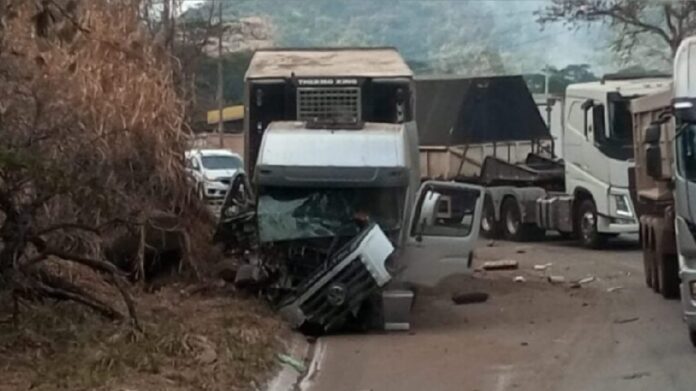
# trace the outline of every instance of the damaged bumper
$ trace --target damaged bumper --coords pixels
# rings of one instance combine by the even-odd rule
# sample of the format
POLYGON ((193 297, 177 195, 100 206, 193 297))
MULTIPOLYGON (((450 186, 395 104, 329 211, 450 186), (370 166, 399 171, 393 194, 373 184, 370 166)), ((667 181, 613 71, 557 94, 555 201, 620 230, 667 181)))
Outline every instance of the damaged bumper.
POLYGON ((327 265, 314 273, 296 289, 297 294, 290 297, 283 301, 280 308, 281 315, 297 328, 308 326, 320 329, 325 332, 341 326, 349 316, 356 314, 365 301, 391 280, 391 276, 386 268, 385 263, 394 248, 384 232, 375 224, 371 224, 357 236, 346 244, 331 257, 327 265))

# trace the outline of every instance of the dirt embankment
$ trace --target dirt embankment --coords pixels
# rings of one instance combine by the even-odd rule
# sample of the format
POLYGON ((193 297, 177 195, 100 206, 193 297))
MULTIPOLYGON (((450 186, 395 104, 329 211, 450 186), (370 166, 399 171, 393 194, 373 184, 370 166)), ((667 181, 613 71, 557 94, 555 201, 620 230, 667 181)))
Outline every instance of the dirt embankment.
POLYGON ((23 312, 16 319, 12 319, 12 308, 0 308, 0 390, 127 390, 134 391, 177 390, 244 390, 259 389, 276 366, 276 354, 283 350, 283 343, 289 332, 264 305, 251 299, 236 297, 218 288, 191 294, 192 288, 170 286, 156 293, 136 295, 144 331, 138 332, 121 324, 106 321, 89 310, 71 303, 45 303, 23 312))

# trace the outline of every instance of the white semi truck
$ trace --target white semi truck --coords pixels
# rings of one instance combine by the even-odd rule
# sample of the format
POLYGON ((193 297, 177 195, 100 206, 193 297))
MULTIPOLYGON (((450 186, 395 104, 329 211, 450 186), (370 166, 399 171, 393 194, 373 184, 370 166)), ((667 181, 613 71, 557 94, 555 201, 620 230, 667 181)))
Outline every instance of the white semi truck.
MULTIPOLYGON (((241 204, 253 205, 257 238, 258 264, 271 282, 266 290, 281 312, 293 325, 323 332, 334 329, 365 312, 375 296, 387 286, 435 285, 446 276, 469 271, 472 263, 472 250, 478 235, 483 201, 482 187, 469 184, 420 181, 417 128, 413 119, 414 100, 411 71, 396 50, 390 48, 286 49, 262 50, 255 53, 246 75, 246 172, 251 173, 249 187, 253 188, 253 200, 241 204)), ((385 328, 408 328, 407 318, 394 314, 408 312, 413 294, 405 288, 381 296, 385 328)), ((231 200, 223 206, 223 219, 234 220, 237 213, 231 200)), ((236 192, 229 191, 227 199, 234 199, 236 192)))
MULTIPOLYGON (((482 234, 489 237, 504 237, 511 240, 530 240, 539 238, 547 231, 557 231, 564 235, 577 237, 583 245, 593 248, 601 245, 607 238, 625 233, 638 233, 639 226, 630 190, 629 171, 633 165, 632 119, 629 107, 631 100, 659 91, 669 84, 669 79, 662 77, 628 79, 610 75, 601 81, 569 85, 564 97, 561 138, 552 142, 547 128, 545 137, 540 137, 537 128, 524 130, 526 124, 543 122, 530 94, 524 86, 524 95, 517 87, 507 95, 503 89, 495 94, 490 92, 499 81, 495 78, 478 79, 469 86, 466 94, 479 96, 463 99, 464 104, 484 105, 479 110, 457 109, 472 116, 489 109, 493 112, 478 122, 478 127, 459 129, 456 121, 449 132, 456 135, 457 131, 475 133, 475 140, 485 140, 487 144, 473 143, 458 145, 460 153, 453 153, 455 146, 449 145, 441 151, 461 162, 452 162, 447 159, 436 160, 432 148, 421 148, 421 157, 425 156, 428 176, 474 182, 487 187, 482 220, 482 234), (476 176, 459 176, 472 161, 470 151, 479 151, 480 167, 476 176), (524 124, 495 121, 495 112, 501 117, 513 114, 524 120, 524 124), (533 136, 525 144, 521 143, 526 131, 533 136), (483 139, 486 134, 501 134, 497 139, 483 139), (554 149, 563 151, 563 159, 554 156, 554 149), (510 95, 518 96, 511 107, 505 103, 510 101, 510 95), (520 148, 526 148, 526 158, 520 159, 520 148), (508 106, 510 114, 503 112, 508 106), (442 162, 439 167, 432 162, 442 162)), ((429 112, 428 105, 442 105, 442 100, 436 96, 429 99, 418 99, 418 111, 429 112)), ((424 125, 418 129, 425 134, 433 130, 424 125)), ((443 79, 442 83, 452 83, 452 79, 443 79)), ((509 89, 515 85, 508 80, 509 89)))

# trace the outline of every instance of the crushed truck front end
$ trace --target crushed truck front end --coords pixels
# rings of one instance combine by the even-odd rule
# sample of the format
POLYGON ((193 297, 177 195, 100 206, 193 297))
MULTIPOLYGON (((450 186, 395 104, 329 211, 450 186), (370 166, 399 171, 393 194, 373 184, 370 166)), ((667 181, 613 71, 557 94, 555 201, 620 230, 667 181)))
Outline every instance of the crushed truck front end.
POLYGON ((261 255, 276 277, 275 288, 279 293, 281 312, 296 326, 308 324, 325 332, 358 315, 364 302, 392 278, 386 270, 385 262, 394 249, 402 245, 419 181, 417 166, 417 138, 415 124, 364 123, 359 129, 323 128, 293 121, 272 123, 265 131, 255 171, 257 227, 261 255))

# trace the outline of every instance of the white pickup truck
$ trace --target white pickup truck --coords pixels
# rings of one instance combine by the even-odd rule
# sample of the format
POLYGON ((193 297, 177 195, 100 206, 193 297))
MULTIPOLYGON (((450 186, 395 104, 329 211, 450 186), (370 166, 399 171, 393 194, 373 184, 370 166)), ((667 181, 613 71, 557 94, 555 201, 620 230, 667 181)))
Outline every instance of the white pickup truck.
POLYGON ((230 151, 223 149, 192 149, 185 153, 187 171, 195 187, 197 195, 203 200, 209 203, 216 204, 221 204, 225 196, 230 185, 230 180, 234 174, 243 169, 243 161, 239 155, 230 151))

